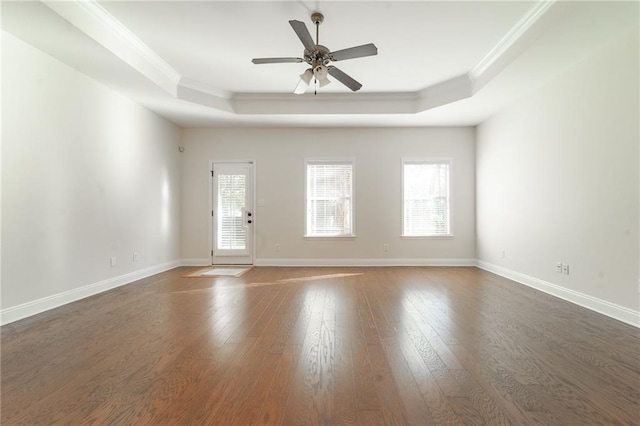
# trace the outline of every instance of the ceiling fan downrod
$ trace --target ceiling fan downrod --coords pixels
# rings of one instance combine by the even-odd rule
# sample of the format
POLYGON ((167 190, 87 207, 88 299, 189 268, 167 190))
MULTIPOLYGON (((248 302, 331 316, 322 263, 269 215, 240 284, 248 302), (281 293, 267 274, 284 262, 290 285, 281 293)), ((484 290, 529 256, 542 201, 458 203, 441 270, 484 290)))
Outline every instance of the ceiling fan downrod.
POLYGON ((316 25, 316 45, 319 45, 319 25, 323 22, 324 18, 323 14, 317 11, 312 13, 311 18, 312 22, 316 25))

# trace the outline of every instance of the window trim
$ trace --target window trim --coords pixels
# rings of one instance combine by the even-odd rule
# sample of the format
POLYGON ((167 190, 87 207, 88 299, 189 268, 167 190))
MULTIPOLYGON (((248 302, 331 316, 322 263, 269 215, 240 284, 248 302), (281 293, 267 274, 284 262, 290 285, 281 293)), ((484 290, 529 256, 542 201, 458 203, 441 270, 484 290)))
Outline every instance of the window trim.
POLYGON ((346 240, 356 238, 355 207, 356 187, 356 161, 354 157, 309 157, 304 159, 303 180, 304 191, 303 204, 304 211, 303 234, 303 239, 323 239, 346 240), (327 235, 317 235, 309 234, 307 229, 308 209, 307 205, 308 201, 307 197, 308 177, 307 172, 309 164, 347 164, 351 165, 351 186, 350 213, 351 233, 347 234, 327 235))
POLYGON ((401 233, 400 235, 402 239, 450 239, 454 237, 453 224, 453 172, 454 166, 452 157, 401 157, 401 233), (405 170, 404 166, 407 164, 443 164, 448 163, 448 179, 449 183, 448 194, 448 233, 437 235, 406 235, 405 230, 404 212, 405 210, 405 170))

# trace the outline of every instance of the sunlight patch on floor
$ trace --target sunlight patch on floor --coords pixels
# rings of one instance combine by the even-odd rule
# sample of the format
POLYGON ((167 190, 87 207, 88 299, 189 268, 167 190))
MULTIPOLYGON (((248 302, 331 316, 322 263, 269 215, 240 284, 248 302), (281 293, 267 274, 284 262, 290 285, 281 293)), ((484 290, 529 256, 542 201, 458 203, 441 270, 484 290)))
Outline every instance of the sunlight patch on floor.
POLYGON ((293 278, 281 280, 278 281, 282 282, 299 282, 314 281, 327 279, 338 278, 363 275, 365 273, 341 273, 337 274, 319 275, 314 276, 306 277, 293 278))

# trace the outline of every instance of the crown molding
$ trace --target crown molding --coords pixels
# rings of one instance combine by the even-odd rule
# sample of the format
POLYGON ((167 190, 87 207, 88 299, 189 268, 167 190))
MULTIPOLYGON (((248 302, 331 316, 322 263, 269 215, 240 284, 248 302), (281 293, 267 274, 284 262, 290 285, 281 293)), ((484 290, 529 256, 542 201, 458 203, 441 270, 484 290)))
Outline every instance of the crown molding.
POLYGON ((45 0, 44 4, 122 60, 169 93, 175 96, 181 75, 126 27, 98 3, 94 0, 57 1, 45 0))
POLYGON ((200 82, 181 75, 95 0, 79 0, 67 1, 43 0, 44 4, 170 94, 176 98, 230 113, 243 114, 414 114, 471 97, 525 50, 541 27, 538 23, 555 4, 557 0, 539 0, 489 52, 480 62, 467 73, 414 92, 382 93, 322 93, 315 95, 235 93, 208 86, 200 82))
POLYGON ((231 97, 231 104, 236 114, 414 114, 454 102, 472 96, 472 81, 466 73, 415 92, 377 93, 322 93, 317 95, 309 94, 298 95, 292 94, 236 94, 231 97))
POLYGON ((464 74, 428 87, 418 92, 419 103, 418 108, 418 112, 434 108, 467 98, 472 96, 472 82, 468 74, 464 74))
POLYGON ((523 42, 526 36, 556 3, 556 0, 539 0, 505 35, 488 53, 479 63, 468 72, 469 79, 473 82, 473 91, 476 92, 487 83, 526 49, 529 43, 523 42))
POLYGON ((215 96, 222 99, 229 99, 235 94, 229 91, 212 87, 193 79, 183 76, 179 80, 178 85, 182 87, 190 89, 199 91, 212 96, 215 96))
POLYGON ((234 111, 230 103, 231 92, 226 91, 213 88, 195 80, 185 77, 181 77, 177 85, 176 94, 177 98, 190 102, 206 106, 223 111, 233 113, 234 111))
POLYGON ((412 114, 416 112, 418 100, 416 93, 321 93, 317 95, 309 94, 298 95, 294 94, 235 94, 231 100, 234 111, 238 114, 412 114))

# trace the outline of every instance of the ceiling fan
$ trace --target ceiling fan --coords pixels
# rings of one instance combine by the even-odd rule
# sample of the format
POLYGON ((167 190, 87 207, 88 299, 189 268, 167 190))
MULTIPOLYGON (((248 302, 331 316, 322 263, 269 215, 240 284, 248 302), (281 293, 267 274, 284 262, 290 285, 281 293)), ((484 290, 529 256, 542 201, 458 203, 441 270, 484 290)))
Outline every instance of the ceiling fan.
POLYGON ((300 81, 293 93, 304 94, 314 76, 320 88, 330 83, 327 74, 332 76, 354 92, 360 89, 363 85, 336 67, 328 63, 349 59, 377 55, 377 47, 371 43, 331 52, 327 47, 319 44, 319 25, 324 21, 324 16, 319 12, 313 12, 310 19, 316 26, 316 39, 315 43, 304 22, 290 19, 289 23, 303 44, 305 49, 302 58, 297 57, 255 58, 251 61, 255 64, 284 63, 298 63, 305 62, 311 66, 300 77, 300 81))

